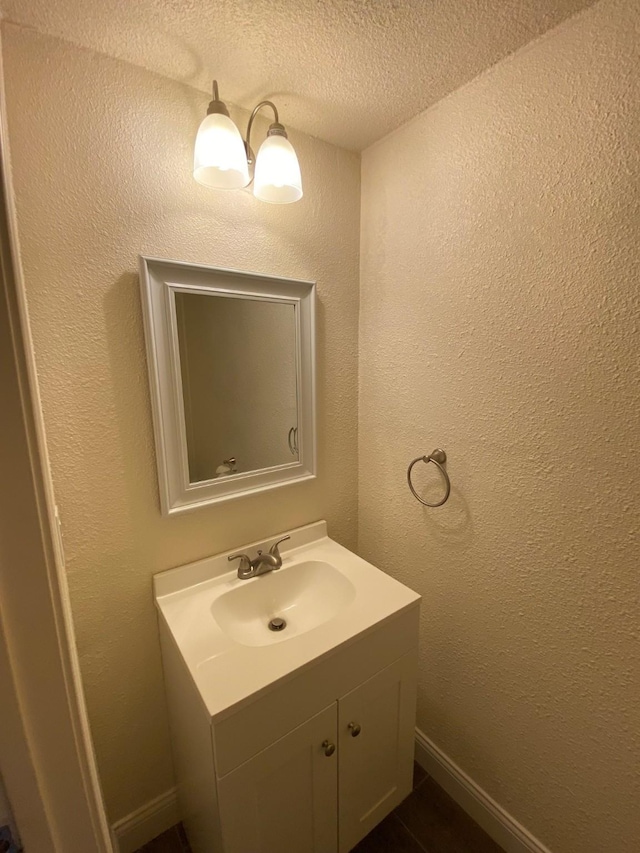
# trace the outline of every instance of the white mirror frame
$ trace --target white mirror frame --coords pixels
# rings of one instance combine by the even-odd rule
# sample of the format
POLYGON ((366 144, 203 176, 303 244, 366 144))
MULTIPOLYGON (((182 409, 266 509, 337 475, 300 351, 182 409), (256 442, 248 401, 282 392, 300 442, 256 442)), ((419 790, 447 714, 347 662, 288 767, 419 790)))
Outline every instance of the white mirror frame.
MULTIPOLYGON (((140 256, 139 261, 141 291, 162 515, 172 515, 223 501, 314 478, 316 470, 315 283, 168 260, 140 256), (190 483, 175 304, 175 292, 221 294, 238 298, 269 300, 293 305, 295 310, 299 461, 196 483, 190 483)), ((247 415, 251 417, 251 401, 247 400, 247 415)))

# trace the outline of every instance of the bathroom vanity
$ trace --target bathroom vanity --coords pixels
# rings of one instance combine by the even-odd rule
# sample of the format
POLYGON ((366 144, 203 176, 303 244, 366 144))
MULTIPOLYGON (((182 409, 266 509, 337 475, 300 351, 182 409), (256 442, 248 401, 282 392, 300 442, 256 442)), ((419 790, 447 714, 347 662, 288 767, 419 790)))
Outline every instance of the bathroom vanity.
MULTIPOLYGON (((154 580, 180 809, 194 853, 347 853, 412 790, 419 607, 420 596, 328 538, 324 521, 294 530, 282 550, 282 568, 244 581, 224 554, 157 575, 154 580), (286 625, 276 632, 268 627, 275 617, 286 625)), ((239 549, 252 555, 257 548, 267 549, 277 537, 239 549)))

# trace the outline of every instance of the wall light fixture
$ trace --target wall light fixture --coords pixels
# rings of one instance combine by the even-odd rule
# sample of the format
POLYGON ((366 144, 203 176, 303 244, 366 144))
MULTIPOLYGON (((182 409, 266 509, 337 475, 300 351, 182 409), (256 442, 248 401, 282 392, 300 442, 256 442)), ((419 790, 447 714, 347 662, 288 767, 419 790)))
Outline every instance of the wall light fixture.
POLYGON ((295 151, 288 139, 284 126, 280 124, 277 109, 271 101, 260 101, 252 111, 247 128, 247 137, 245 142, 230 116, 227 107, 219 98, 217 81, 213 81, 213 99, 209 105, 206 116, 200 125, 195 142, 194 157, 194 177, 197 182, 205 186, 223 189, 233 189, 247 187, 253 180, 253 193, 259 200, 275 204, 287 204, 299 200, 303 194, 300 168, 295 151), (258 111, 266 106, 273 110, 275 120, 269 127, 266 138, 262 143, 255 158, 250 145, 252 126, 258 111))

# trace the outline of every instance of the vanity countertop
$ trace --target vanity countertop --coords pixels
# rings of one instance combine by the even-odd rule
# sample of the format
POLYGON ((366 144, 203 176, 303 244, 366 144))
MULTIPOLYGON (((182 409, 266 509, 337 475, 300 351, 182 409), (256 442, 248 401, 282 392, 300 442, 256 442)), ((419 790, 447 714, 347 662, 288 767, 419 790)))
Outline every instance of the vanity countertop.
POLYGON ((237 563, 231 570, 228 556, 239 551, 253 553, 257 547, 268 548, 279 536, 158 574, 154 578, 154 594, 159 613, 188 668, 208 713, 213 720, 218 720, 310 666, 315 664, 406 610, 419 605, 419 595, 328 537, 326 523, 321 521, 290 532, 290 541, 281 546, 283 565, 278 571, 247 580, 237 579, 237 563), (267 634, 267 614, 278 616, 284 600, 283 615, 291 619, 291 627, 280 633, 267 634), (238 623, 229 622, 228 602, 237 609, 238 623), (256 600, 264 610, 265 618, 255 619, 256 600), (220 619, 219 614, 224 611, 227 622, 220 619))

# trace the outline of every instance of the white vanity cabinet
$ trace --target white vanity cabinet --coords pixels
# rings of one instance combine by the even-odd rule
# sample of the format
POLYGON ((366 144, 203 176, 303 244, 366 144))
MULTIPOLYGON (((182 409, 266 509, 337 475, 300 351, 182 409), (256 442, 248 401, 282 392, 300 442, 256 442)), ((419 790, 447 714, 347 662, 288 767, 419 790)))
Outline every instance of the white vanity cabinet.
POLYGON ((337 734, 337 718, 335 706, 329 706, 245 763, 218 782, 219 810, 225 853, 291 851, 302 853, 334 853, 337 849, 337 824, 338 757, 335 745, 337 734))
MULTIPOLYGON (((218 570, 226 567, 226 555, 159 575, 154 580, 180 813, 194 853, 347 853, 410 792, 412 786, 420 596, 329 539, 323 521, 291 533, 293 546, 275 583, 260 578, 246 583, 218 570), (308 565, 331 582, 331 568, 342 573, 354 591, 341 610, 314 627, 306 627, 293 607, 283 611, 290 621, 290 635, 273 636, 264 624, 263 633, 224 628, 216 621, 214 604, 227 594, 238 596, 238 619, 245 618, 246 591, 267 598, 285 582, 297 591, 308 565)), ((308 611, 314 619, 323 602, 313 597, 308 611)))
POLYGON ((180 809, 194 853, 270 853, 275 849, 297 853, 346 853, 411 792, 415 728, 418 610, 417 605, 248 703, 215 721, 207 713, 175 644, 161 623, 163 659, 180 809))
POLYGON ((410 793, 412 788, 415 733, 416 680, 417 654, 410 652, 343 697, 338 704, 339 792, 338 804, 339 853, 346 853, 410 793))
POLYGON ((412 783, 415 705, 415 654, 409 653, 299 726, 218 781, 218 804, 225 853, 269 853, 277 849, 300 853, 346 853, 410 792, 412 783))

